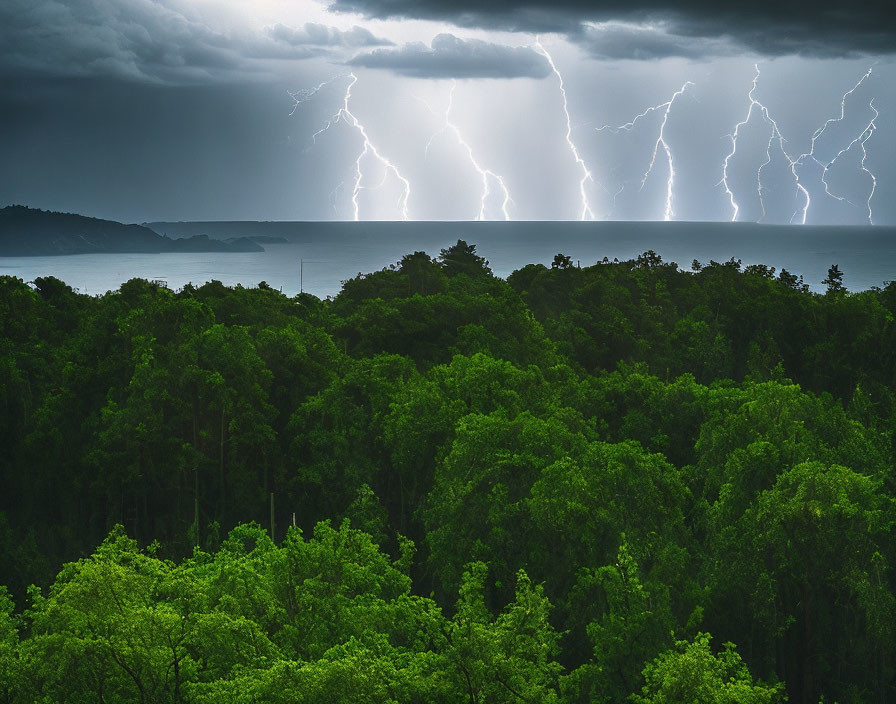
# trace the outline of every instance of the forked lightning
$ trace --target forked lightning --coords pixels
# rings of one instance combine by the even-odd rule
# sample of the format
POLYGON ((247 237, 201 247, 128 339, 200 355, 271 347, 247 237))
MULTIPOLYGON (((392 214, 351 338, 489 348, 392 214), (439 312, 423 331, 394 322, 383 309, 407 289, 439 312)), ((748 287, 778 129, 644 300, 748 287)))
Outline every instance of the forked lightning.
MULTIPOLYGON (((360 210, 359 197, 362 190, 369 187, 362 185, 365 177, 362 165, 365 155, 372 154, 382 165, 386 173, 392 173, 402 185, 402 194, 399 198, 398 205, 403 220, 409 220, 408 202, 410 197, 410 183, 400 172, 393 162, 383 156, 370 139, 364 126, 352 112, 350 106, 352 88, 358 80, 353 72, 347 75, 351 79, 346 88, 342 106, 326 123, 323 127, 312 135, 312 142, 316 143, 316 138, 341 121, 356 129, 363 139, 363 146, 355 162, 355 175, 352 194, 353 218, 357 222, 360 218, 360 210)), ((335 78, 321 84, 315 88, 290 94, 296 102, 293 111, 316 93, 324 86, 338 79, 335 78)), ((380 188, 386 179, 384 175, 384 181, 372 188, 380 188)))
MULTIPOLYGON (((464 138, 458 126, 452 122, 450 116, 453 105, 453 100, 457 82, 453 80, 450 88, 448 103, 444 116, 444 121, 442 127, 432 135, 425 148, 425 154, 428 154, 429 149, 435 139, 447 131, 452 132, 458 144, 466 153, 469 161, 482 179, 482 187, 479 211, 475 219, 480 221, 486 219, 486 202, 491 193, 490 179, 495 180, 503 193, 503 198, 501 208, 503 219, 510 221, 510 217, 508 209, 512 201, 509 191, 502 177, 493 171, 482 167, 474 155, 472 147, 464 138)), ((438 114, 429 104, 421 100, 433 114, 438 114)))
POLYGON ((764 196, 765 189, 762 184, 762 170, 771 163, 774 142, 778 142, 778 149, 788 163, 798 195, 803 201, 802 207, 797 207, 790 220, 806 224, 811 199, 809 192, 801 182, 798 170, 808 159, 821 166, 822 171, 821 179, 826 194, 836 199, 861 207, 846 198, 831 191, 827 178, 828 172, 838 159, 856 145, 862 150, 861 169, 870 176, 872 185, 866 204, 869 223, 872 222, 871 200, 877 183, 876 178, 866 165, 867 152, 866 144, 876 129, 875 119, 880 115, 872 100, 869 106, 874 114, 857 136, 828 161, 820 159, 816 154, 817 142, 830 126, 845 119, 847 99, 872 75, 872 68, 868 70, 853 87, 841 96, 840 115, 825 121, 811 136, 809 150, 794 158, 789 155, 785 146, 786 141, 767 107, 755 98, 760 74, 758 63, 748 95, 749 105, 745 118, 734 126, 734 130, 728 136, 731 141, 731 150, 723 162, 721 182, 732 206, 732 221, 736 221, 739 211, 739 207, 729 183, 728 166, 737 152, 737 145, 740 129, 749 123, 755 108, 769 127, 769 137, 766 148, 766 160, 759 166, 756 176, 757 189, 763 219, 766 215, 764 196))
MULTIPOLYGON (((690 81, 686 81, 679 90, 675 92, 667 102, 652 106, 635 116, 632 121, 616 127, 605 125, 594 129, 599 132, 606 130, 616 133, 623 131, 629 132, 635 129, 638 122, 652 113, 663 110, 663 117, 648 168, 643 174, 640 184, 640 189, 643 189, 655 165, 658 153, 661 146, 665 154, 668 167, 664 220, 669 222, 673 217, 673 192, 675 172, 671 149, 665 139, 665 130, 671 109, 676 99, 682 95, 690 87, 695 84, 690 81)), ((624 189, 624 184, 617 192, 613 202, 624 189)))

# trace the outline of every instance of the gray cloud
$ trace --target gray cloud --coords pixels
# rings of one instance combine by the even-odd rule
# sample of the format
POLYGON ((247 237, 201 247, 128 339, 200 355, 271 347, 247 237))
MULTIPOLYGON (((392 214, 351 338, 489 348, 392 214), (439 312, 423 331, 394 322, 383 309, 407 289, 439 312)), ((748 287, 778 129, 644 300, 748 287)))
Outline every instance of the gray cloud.
POLYGON ((316 46, 327 47, 357 48, 375 46, 390 46, 395 44, 387 39, 376 37, 367 29, 357 26, 345 31, 322 24, 307 23, 300 29, 292 28, 279 23, 265 28, 265 33, 273 39, 294 47, 316 46))
POLYGON ((0 5, 0 70, 7 72, 28 72, 65 76, 110 76, 152 82, 184 81, 190 82, 233 71, 240 66, 239 56, 230 45, 229 38, 162 5, 148 2, 118 3, 113 0, 72 0, 68 2, 53 0, 13 0, 0 5))
MULTIPOLYGON (((797 54, 819 56, 837 56, 896 52, 896 19, 891 0, 868 0, 856 6, 849 6, 838 0, 731 0, 727 2, 716 0, 580 0, 493 0, 485 4, 479 0, 332 0, 331 10, 361 13, 367 17, 390 18, 422 18, 449 22, 462 26, 534 32, 559 32, 568 34, 574 39, 582 34, 582 22, 620 22, 643 25, 661 24, 670 37, 705 39, 727 37, 735 48, 742 47, 769 55, 797 54)), ((672 55, 681 55, 682 43, 676 40, 667 47, 672 55)), ((653 50, 660 50, 659 44, 654 43, 653 50)))
POLYGON ((680 35, 672 33, 662 26, 644 26, 615 22, 596 24, 583 24, 580 30, 570 34, 569 38, 588 52, 593 58, 611 60, 646 60, 670 57, 680 57, 694 59, 709 56, 727 55, 733 53, 734 47, 731 41, 725 38, 680 35))
POLYGON ((265 61, 302 59, 360 47, 389 44, 359 26, 347 31, 310 23, 296 29, 278 24, 257 32, 246 30, 224 33, 215 31, 198 19, 160 1, 142 0, 8 0, 0 3, 0 76, 29 74, 76 77, 108 77, 148 83, 182 85, 236 80, 259 76, 271 67, 265 61))
POLYGON ((550 66, 544 57, 529 47, 511 47, 473 39, 464 40, 450 34, 444 33, 436 36, 430 46, 420 43, 410 43, 396 49, 379 49, 358 55, 350 61, 351 65, 385 69, 407 76, 422 78, 515 78, 519 77, 544 78, 551 72, 550 66))

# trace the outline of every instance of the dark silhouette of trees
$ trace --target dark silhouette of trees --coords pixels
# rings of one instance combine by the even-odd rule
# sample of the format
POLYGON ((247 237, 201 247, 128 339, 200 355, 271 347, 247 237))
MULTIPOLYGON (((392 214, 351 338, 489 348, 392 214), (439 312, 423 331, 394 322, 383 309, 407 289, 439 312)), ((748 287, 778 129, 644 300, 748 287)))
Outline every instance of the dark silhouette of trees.
POLYGON ((572 268, 573 265, 570 257, 561 253, 559 253, 554 256, 551 266, 552 269, 567 269, 572 268))
POLYGON ((843 274, 840 270, 838 264, 833 264, 829 269, 826 277, 821 283, 825 285, 829 293, 837 293, 845 290, 842 282, 843 278, 843 274))
POLYGON ((455 244, 440 251, 439 260, 442 264, 447 276, 451 277, 463 274, 472 277, 490 276, 492 273, 487 260, 476 254, 476 244, 468 244, 463 240, 458 240, 455 244))

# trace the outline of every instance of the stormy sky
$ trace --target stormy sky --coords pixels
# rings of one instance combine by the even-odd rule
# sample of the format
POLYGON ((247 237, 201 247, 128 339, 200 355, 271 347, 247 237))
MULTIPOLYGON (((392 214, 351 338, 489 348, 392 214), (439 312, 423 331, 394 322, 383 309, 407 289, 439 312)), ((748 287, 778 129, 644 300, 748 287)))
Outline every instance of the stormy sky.
POLYGON ((15 203, 135 222, 158 220, 526 219, 731 220, 782 223, 896 225, 896 16, 882 0, 850 5, 832 0, 738 1, 676 0, 325 0, 4 0, 0 10, 0 205, 15 203))

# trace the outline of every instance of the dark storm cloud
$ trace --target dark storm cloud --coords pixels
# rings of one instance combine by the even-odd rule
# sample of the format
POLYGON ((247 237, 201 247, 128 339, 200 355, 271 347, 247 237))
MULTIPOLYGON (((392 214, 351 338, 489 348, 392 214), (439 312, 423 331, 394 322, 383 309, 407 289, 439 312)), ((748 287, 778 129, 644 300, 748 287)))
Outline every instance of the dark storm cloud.
POLYGON ((495 0, 485 3, 480 0, 335 0, 329 5, 332 10, 360 13, 368 17, 389 18, 405 17, 446 21, 461 26, 534 32, 559 32, 568 34, 575 40, 583 38, 582 22, 620 22, 650 26, 661 25, 664 34, 672 38, 671 54, 680 55, 681 42, 687 38, 706 39, 725 37, 732 45, 771 55, 795 54, 829 56, 896 52, 896 17, 891 0, 875 0, 847 5, 841 0, 735 0, 728 2, 721 0, 495 0))
POLYGON ((633 60, 645 60, 669 57, 680 57, 694 59, 707 56, 716 56, 732 53, 733 48, 730 42, 720 38, 684 36, 669 33, 660 27, 649 27, 613 22, 594 25, 583 25, 579 31, 570 34, 570 39, 582 47, 594 58, 612 60, 626 59, 633 60))
POLYGON ((79 0, 9 0, 0 4, 0 75, 32 74, 57 76, 112 77, 161 84, 191 84, 232 79, 256 75, 266 70, 261 61, 275 59, 299 59, 322 55, 334 50, 389 44, 361 28, 344 31, 318 24, 307 24, 297 29, 278 24, 258 32, 246 30, 230 33, 216 32, 201 21, 159 1, 79 0))
POLYGON ((515 78, 519 77, 544 78, 551 72, 550 66, 544 57, 529 47, 511 47, 473 39, 464 40, 447 33, 436 35, 430 46, 420 43, 410 43, 396 49, 379 49, 358 55, 348 63, 353 65, 390 70, 403 75, 420 78, 515 78))

